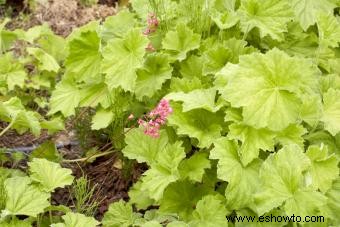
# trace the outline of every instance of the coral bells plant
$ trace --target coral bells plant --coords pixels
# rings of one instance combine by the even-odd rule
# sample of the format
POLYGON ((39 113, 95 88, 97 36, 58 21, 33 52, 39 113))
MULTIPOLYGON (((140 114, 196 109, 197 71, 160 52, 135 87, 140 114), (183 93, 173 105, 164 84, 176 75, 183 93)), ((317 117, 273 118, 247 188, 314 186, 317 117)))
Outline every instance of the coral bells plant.
POLYGON ((138 120, 138 124, 143 127, 145 128, 144 133, 152 137, 157 138, 159 137, 159 133, 160 127, 166 123, 167 118, 173 111, 170 105, 168 100, 164 99, 162 99, 157 106, 157 107, 144 116, 144 119, 139 118, 141 119, 138 120))

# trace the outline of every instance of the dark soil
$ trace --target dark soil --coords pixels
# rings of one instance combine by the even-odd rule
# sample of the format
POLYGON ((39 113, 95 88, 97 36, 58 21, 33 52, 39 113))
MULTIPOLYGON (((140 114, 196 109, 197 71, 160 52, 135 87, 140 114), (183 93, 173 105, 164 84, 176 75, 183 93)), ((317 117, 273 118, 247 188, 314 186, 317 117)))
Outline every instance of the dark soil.
MULTIPOLYGON (((109 16, 114 15, 117 10, 117 0, 103 0, 99 4, 88 7, 83 6, 76 0, 50 0, 45 4, 39 5, 33 10, 28 9, 23 3, 23 1, 9 1, 6 7, 11 7, 12 11, 12 21, 6 26, 10 29, 20 28, 25 30, 34 26, 43 24, 44 23, 48 23, 54 32, 57 34, 65 37, 72 32, 73 28, 79 27, 93 20, 102 20, 109 16)), ((0 19, 1 17, 1 12, 0 13, 0 19)), ((6 11, 5 9, 1 11, 6 11)))
MULTIPOLYGON (((147 166, 134 163, 130 168, 122 167, 118 152, 117 154, 99 158, 92 163, 85 164, 79 163, 80 164, 75 163, 71 165, 67 165, 67 167, 72 169, 74 174, 77 178, 83 176, 84 173, 90 181, 92 185, 97 185, 95 194, 93 200, 100 202, 99 206, 96 211, 95 216, 100 221, 107 210, 110 204, 121 199, 128 200, 128 190, 139 178, 143 172, 147 169, 147 166)), ((70 196, 70 188, 65 189, 59 189, 52 196, 54 205, 66 205, 70 207, 74 206, 73 200, 70 196)))

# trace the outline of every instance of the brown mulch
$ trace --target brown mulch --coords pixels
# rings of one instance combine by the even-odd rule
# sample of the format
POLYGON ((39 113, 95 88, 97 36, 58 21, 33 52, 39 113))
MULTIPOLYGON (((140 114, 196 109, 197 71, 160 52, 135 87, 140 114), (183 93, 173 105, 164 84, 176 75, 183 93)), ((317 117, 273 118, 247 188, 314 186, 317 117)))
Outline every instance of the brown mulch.
MULTIPOLYGON (((85 174, 91 183, 91 185, 96 185, 95 195, 92 199, 100 203, 95 212, 95 217, 99 220, 101 220, 104 214, 108 209, 109 205, 114 202, 121 200, 128 200, 128 192, 130 187, 139 179, 143 172, 147 171, 147 166, 142 164, 134 163, 129 169, 125 170, 116 162, 121 162, 118 154, 108 155, 108 156, 99 158, 92 163, 85 164, 83 163, 78 163, 68 164, 67 167, 72 169, 73 175, 78 178, 85 174)), ((53 205, 66 205, 73 208, 73 200, 70 193, 70 188, 64 188, 56 191, 52 196, 53 205)))
POLYGON ((76 0, 49 0, 47 4, 38 5, 36 9, 28 14, 28 19, 23 19, 19 16, 12 18, 12 21, 6 26, 10 29, 17 29, 15 28, 27 29, 37 25, 40 25, 44 23, 48 23, 52 30, 57 34, 65 37, 72 32, 73 29, 81 26, 91 21, 96 20, 102 20, 107 17, 116 14, 117 10, 116 4, 117 0, 106 0, 101 2, 104 4, 97 4, 90 7, 86 7, 82 5, 76 0))

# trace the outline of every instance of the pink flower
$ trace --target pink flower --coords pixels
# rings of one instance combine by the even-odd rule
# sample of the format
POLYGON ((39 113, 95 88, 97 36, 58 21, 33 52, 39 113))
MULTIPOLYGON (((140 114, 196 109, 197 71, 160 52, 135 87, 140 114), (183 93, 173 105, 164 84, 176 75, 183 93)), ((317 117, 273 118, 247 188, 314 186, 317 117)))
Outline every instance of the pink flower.
POLYGON ((133 120, 134 119, 134 115, 132 113, 128 116, 128 120, 133 120))
POLYGON ((138 119, 138 124, 143 127, 144 127, 144 132, 145 134, 155 138, 159 137, 159 131, 161 127, 161 126, 165 124, 168 116, 173 112, 172 108, 171 108, 168 100, 162 99, 157 106, 157 107, 152 110, 145 116, 144 115, 145 120, 143 119, 138 119))
POLYGON ((146 29, 143 33, 144 35, 148 35, 156 31, 159 24, 159 22, 155 14, 154 13, 150 13, 148 16, 147 20, 147 24, 148 24, 146 29))
POLYGON ((146 48, 144 48, 148 51, 151 51, 152 52, 156 50, 150 42, 146 48))

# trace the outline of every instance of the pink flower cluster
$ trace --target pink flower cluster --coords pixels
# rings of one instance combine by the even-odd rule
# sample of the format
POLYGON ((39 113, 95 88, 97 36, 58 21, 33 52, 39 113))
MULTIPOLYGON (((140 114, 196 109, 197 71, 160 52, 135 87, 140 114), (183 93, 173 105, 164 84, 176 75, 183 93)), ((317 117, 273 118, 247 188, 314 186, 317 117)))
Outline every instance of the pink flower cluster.
MULTIPOLYGON (((148 25, 146 29, 143 33, 145 35, 150 35, 150 34, 155 32, 156 31, 159 24, 159 22, 155 14, 153 13, 149 13, 147 21, 148 25)), ((147 47, 145 49, 148 51, 152 52, 156 50, 150 42, 147 47)))
POLYGON ((166 123, 167 118, 173 111, 170 105, 168 100, 162 99, 159 103, 156 108, 149 112, 144 118, 145 119, 139 119, 138 122, 139 125, 144 127, 144 132, 145 134, 155 138, 159 137, 159 133, 160 127, 166 123))
POLYGON ((148 25, 146 30, 142 33, 145 35, 148 35, 156 31, 159 24, 159 22, 155 14, 154 13, 150 13, 148 16, 147 21, 148 25))

